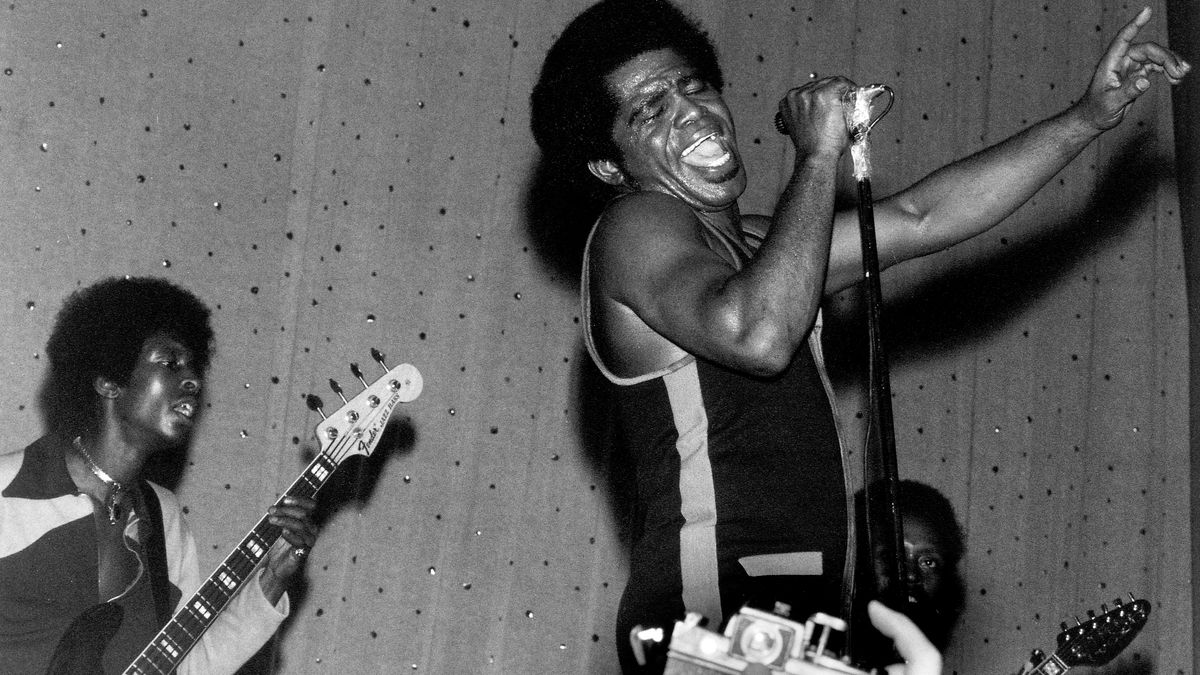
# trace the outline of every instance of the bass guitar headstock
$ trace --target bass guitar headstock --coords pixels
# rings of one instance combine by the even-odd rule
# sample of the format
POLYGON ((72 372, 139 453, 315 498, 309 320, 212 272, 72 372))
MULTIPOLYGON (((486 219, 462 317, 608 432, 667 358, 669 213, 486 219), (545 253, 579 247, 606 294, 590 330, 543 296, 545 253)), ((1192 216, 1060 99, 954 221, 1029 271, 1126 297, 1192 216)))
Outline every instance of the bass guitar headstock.
POLYGON ((1056 654, 1068 667, 1083 665, 1096 667, 1107 664, 1129 645, 1147 622, 1151 609, 1150 603, 1144 599, 1134 599, 1131 594, 1129 602, 1124 602, 1119 598, 1114 601, 1116 606, 1110 610, 1105 604, 1101 605, 1101 615, 1089 610, 1089 619, 1069 628, 1064 621, 1062 631, 1058 636, 1056 654))
POLYGON ((346 398, 339 384, 331 378, 330 387, 344 404, 330 415, 325 414, 317 397, 309 395, 308 400, 309 407, 321 414, 323 418, 313 429, 322 453, 339 462, 352 454, 369 456, 374 450, 391 415, 398 404, 414 401, 423 389, 423 379, 418 369, 408 363, 389 369, 381 353, 372 348, 371 356, 386 372, 369 385, 356 364, 351 364, 351 372, 365 388, 351 399, 346 398))
POLYGON ((1057 647, 1053 655, 1047 657, 1039 650, 1034 650, 1032 657, 1020 671, 1020 675, 1061 675, 1072 667, 1081 665, 1094 667, 1103 666, 1113 659, 1131 643, 1148 620, 1152 605, 1145 599, 1134 599, 1131 594, 1128 602, 1124 602, 1119 598, 1114 601, 1115 607, 1111 609, 1102 603, 1100 615, 1088 610, 1089 619, 1069 627, 1064 621, 1061 632, 1057 637, 1057 647))

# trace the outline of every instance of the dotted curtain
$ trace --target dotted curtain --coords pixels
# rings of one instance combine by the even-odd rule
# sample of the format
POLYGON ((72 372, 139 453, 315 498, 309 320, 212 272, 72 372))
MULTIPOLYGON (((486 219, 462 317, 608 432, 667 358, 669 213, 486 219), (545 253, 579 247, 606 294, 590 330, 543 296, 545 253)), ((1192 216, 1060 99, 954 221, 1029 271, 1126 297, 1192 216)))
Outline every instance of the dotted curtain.
MULTIPOLYGON (((577 240, 590 222, 551 215, 529 126, 528 96, 546 50, 584 0, 333 1, 25 3, 0 5, 0 230, 3 234, 0 418, 9 451, 19 450, 45 428, 35 397, 44 371, 43 345, 63 296, 109 275, 161 275, 191 289, 212 306, 218 338, 202 425, 192 451, 168 478, 186 505, 207 574, 307 464, 319 415, 304 400, 316 394, 327 414, 341 405, 328 380, 355 394, 354 362, 371 379, 382 373, 369 354, 378 348, 389 365, 410 362, 424 375, 424 393, 399 409, 396 429, 370 458, 348 460, 322 495, 323 532, 284 628, 246 672, 327 673, 574 673, 614 671, 614 614, 627 571, 629 486, 594 370, 581 348, 576 271, 556 239, 577 240)), ((1131 593, 1155 603, 1149 624, 1109 671, 1186 673, 1192 660, 1186 314, 1169 93, 1156 86, 1118 129, 1102 137, 1003 225, 954 249, 892 269, 883 278, 900 471, 947 493, 966 533, 966 611, 947 655, 947 672, 1014 672, 1034 647, 1052 650, 1060 622, 1131 593)), ((770 125, 779 96, 814 73, 890 84, 896 107, 872 132, 875 194, 881 197, 1064 108, 1079 96, 1108 40, 1137 9, 1117 2, 793 2, 686 0, 680 3, 708 27, 721 57, 750 180, 742 211, 768 213, 791 168, 789 144, 770 125)), ((862 418, 863 327, 852 291, 830 303, 828 338, 845 423, 853 429, 862 418)), ((1147 37, 1166 41, 1165 14, 1157 1, 1147 37)))

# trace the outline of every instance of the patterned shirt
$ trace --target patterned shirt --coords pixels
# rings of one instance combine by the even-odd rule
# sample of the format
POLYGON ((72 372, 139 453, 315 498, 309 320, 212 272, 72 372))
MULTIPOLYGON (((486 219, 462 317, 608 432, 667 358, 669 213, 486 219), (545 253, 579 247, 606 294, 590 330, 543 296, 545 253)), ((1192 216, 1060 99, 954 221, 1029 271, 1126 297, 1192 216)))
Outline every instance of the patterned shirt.
MULTIPOLYGON (((8 674, 43 674, 60 639, 70 622, 90 607, 112 598, 99 598, 97 543, 92 498, 79 492, 69 475, 64 457, 70 445, 49 435, 18 452, 0 456, 0 663, 8 674)), ((255 588, 237 595, 180 665, 178 674, 233 673, 263 645, 290 611, 286 594, 274 608, 254 583, 255 588)), ((186 599, 181 590, 191 593, 201 584, 196 545, 174 494, 151 483, 161 506, 171 600, 186 599)), ((121 633, 139 635, 146 639, 114 641, 105 656, 106 672, 119 672, 132 661, 158 630, 144 558, 139 552, 141 567, 134 583, 120 598, 127 607, 121 633)), ((124 533, 130 547, 138 552, 140 518, 130 512, 124 533)))

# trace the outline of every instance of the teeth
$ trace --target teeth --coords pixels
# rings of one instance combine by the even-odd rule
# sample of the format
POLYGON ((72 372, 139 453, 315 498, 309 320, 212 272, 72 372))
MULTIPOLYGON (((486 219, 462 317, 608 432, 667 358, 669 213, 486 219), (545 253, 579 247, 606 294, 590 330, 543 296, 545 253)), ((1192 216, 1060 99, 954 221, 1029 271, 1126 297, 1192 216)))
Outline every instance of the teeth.
POLYGON ((716 136, 715 132, 705 136, 696 140, 684 150, 681 156, 685 157, 690 154, 705 141, 716 136))
POLYGON ((174 407, 175 411, 184 416, 190 418, 194 415, 195 410, 193 405, 188 403, 182 403, 174 407))
POLYGON ((689 145, 680 158, 681 163, 703 169, 714 169, 725 165, 730 159, 732 155, 721 141, 717 134, 713 133, 708 135, 689 145))

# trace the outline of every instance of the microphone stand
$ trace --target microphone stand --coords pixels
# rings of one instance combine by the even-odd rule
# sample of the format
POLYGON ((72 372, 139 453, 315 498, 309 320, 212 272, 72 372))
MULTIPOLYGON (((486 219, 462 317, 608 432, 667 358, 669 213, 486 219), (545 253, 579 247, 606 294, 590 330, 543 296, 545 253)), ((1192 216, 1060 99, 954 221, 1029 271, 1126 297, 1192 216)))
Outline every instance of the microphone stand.
MULTIPOLYGON (((898 502, 898 476, 888 363, 881 336, 882 297, 870 178, 871 170, 868 138, 871 128, 889 111, 894 101, 894 91, 886 85, 874 84, 851 89, 843 96, 843 112, 852 142, 850 148, 858 191, 857 209, 860 228, 864 288, 869 347, 868 389, 869 399, 864 455, 863 515, 865 520, 868 558, 858 562, 874 566, 867 574, 859 574, 857 580, 869 580, 874 592, 870 594, 894 609, 911 615, 901 515, 898 502), (886 94, 888 100, 883 110, 873 117, 871 113, 872 101, 881 94, 886 94)), ((867 631, 867 637, 860 642, 852 638, 851 650, 861 651, 855 658, 877 667, 893 662, 888 655, 889 649, 878 649, 882 638, 868 622, 854 620, 851 627, 867 631)), ((774 125, 782 133, 787 133, 782 117, 777 112, 774 125)), ((852 613, 865 609, 865 603, 855 602, 852 613)))
MULTIPOLYGON (((913 616, 907 585, 907 560, 904 547, 902 517, 898 501, 898 475, 888 362, 881 335, 882 296, 870 177, 871 168, 868 138, 871 127, 891 109, 895 93, 885 85, 875 84, 848 91, 843 100, 843 110, 852 142, 850 149, 858 191, 858 213, 861 237, 864 297, 869 343, 869 366, 868 375, 869 405, 864 454, 864 510, 869 561, 860 562, 875 565, 874 574, 858 577, 872 579, 875 596, 891 608, 913 616), (887 105, 880 114, 871 118, 872 100, 882 93, 888 94, 887 105)), ((867 637, 860 657, 880 667, 891 661, 887 654, 890 650, 874 648, 873 643, 883 638, 866 622, 867 637)))
POLYGON ((858 191, 858 212, 862 252, 862 261, 869 348, 869 408, 864 459, 864 487, 868 548, 873 554, 880 578, 876 581, 879 598, 894 609, 904 610, 908 602, 902 520, 898 503, 898 475, 888 362, 881 335, 882 296, 871 187, 871 168, 868 138, 870 129, 889 111, 894 100, 894 92, 885 85, 875 84, 848 91, 843 101, 843 108, 852 142, 850 149, 858 191), (881 93, 887 93, 888 101, 884 110, 872 119, 871 102, 881 93))

